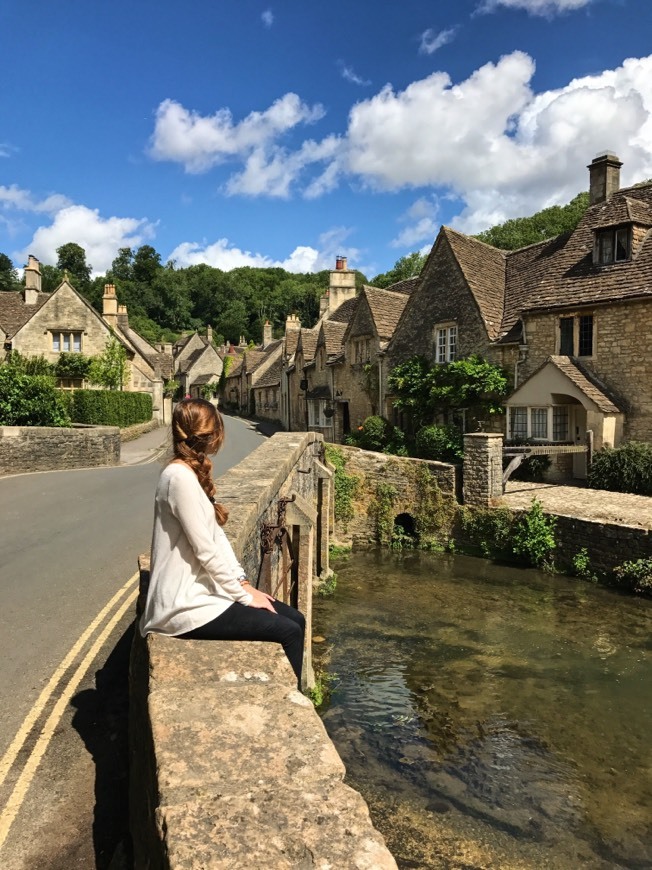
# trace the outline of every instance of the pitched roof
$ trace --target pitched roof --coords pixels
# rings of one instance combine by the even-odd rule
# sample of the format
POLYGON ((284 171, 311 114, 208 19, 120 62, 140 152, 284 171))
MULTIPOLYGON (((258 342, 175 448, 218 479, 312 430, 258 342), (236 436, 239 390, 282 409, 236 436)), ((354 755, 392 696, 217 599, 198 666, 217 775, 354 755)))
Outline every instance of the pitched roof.
POLYGON ((342 339, 347 328, 347 324, 342 322, 327 320, 322 323, 321 327, 324 337, 324 343, 327 356, 331 356, 340 353, 342 346, 342 339))
POLYGON ((396 282, 385 289, 395 293, 401 293, 409 296, 420 282, 420 275, 416 275, 409 278, 396 282))
POLYGON ((239 377, 241 374, 243 362, 243 357, 241 356, 235 357, 231 356, 230 358, 234 361, 230 365, 226 378, 227 379, 237 376, 239 377))
POLYGON ((291 356, 295 353, 297 345, 299 339, 300 329, 293 329, 286 332, 284 338, 285 343, 284 352, 287 357, 291 356))
POLYGON ((247 350, 244 356, 245 365, 247 374, 254 372, 263 361, 267 355, 265 351, 253 348, 248 350, 247 350))
POLYGON ((358 296, 356 296, 346 300, 336 309, 332 313, 328 313, 324 316, 324 320, 348 323, 354 311, 358 301, 358 296))
POLYGON ((148 363, 155 371, 158 370, 162 378, 167 379, 172 377, 174 370, 174 360, 172 355, 162 352, 157 351, 148 341, 135 330, 129 326, 126 317, 118 315, 118 326, 119 330, 135 349, 148 363))
POLYGON ((303 329, 302 327, 300 334, 300 340, 302 351, 304 364, 310 361, 314 358, 317 343, 318 333, 317 329, 303 329))
POLYGON ((499 336, 503 317, 505 286, 505 252, 444 226, 441 231, 449 243, 462 272, 475 299, 489 336, 493 340, 499 336))
POLYGON ((617 218, 628 214, 630 222, 646 225, 645 215, 652 209, 652 183, 614 193, 609 201, 590 206, 575 230, 552 239, 507 254, 505 306, 502 328, 506 332, 523 311, 612 302, 642 297, 652 298, 652 233, 648 232, 629 260, 605 265, 593 264, 594 231, 617 218), (635 190, 635 198, 629 195, 635 190))
POLYGON ((269 369, 254 386, 254 389, 277 386, 280 384, 281 376, 283 368, 283 360, 279 357, 270 367, 269 369))
POLYGON ((623 403, 602 383, 598 380, 595 374, 582 365, 577 359, 567 356, 557 356, 548 357, 513 393, 510 400, 516 396, 523 386, 534 379, 546 366, 551 365, 558 369, 565 376, 604 413, 621 413, 624 409, 623 403))
POLYGON ((393 291, 376 288, 369 286, 364 286, 362 291, 368 303, 378 335, 381 340, 388 340, 392 336, 409 297, 405 294, 397 293, 393 291))
POLYGON ((43 305, 53 295, 49 293, 38 293, 36 303, 32 305, 25 305, 22 291, 2 291, 0 295, 0 325, 9 337, 13 336, 43 305))

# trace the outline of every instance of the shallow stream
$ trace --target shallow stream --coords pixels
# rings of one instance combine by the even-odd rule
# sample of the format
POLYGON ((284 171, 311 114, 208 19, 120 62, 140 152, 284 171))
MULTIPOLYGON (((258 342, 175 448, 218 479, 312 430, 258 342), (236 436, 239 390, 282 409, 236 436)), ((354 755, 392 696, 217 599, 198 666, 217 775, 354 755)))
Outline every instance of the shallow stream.
POLYGON ((466 556, 356 552, 334 565, 339 577, 334 597, 315 600, 314 626, 316 662, 332 677, 330 698, 319 712, 347 768, 347 782, 362 793, 400 868, 493 868, 507 870, 514 868, 652 868, 652 601, 626 596, 571 579, 502 566, 466 556))

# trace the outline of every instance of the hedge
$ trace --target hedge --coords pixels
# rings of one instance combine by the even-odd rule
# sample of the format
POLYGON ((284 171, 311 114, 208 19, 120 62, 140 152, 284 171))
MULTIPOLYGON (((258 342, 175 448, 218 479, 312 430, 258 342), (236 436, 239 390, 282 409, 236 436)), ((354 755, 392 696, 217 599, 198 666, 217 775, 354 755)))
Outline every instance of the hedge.
POLYGON ((594 455, 588 477, 588 483, 591 488, 652 496, 652 443, 640 442, 630 442, 618 448, 605 448, 594 455))
POLYGON ((0 365, 0 425, 17 426, 39 426, 62 427, 69 426, 70 422, 67 405, 54 385, 53 379, 45 375, 27 375, 7 365, 0 365))
POLYGON ((144 393, 115 391, 109 390, 82 390, 73 390, 70 394, 70 415, 74 423, 117 426, 122 428, 139 423, 146 422, 152 419, 152 398, 150 394, 144 393))

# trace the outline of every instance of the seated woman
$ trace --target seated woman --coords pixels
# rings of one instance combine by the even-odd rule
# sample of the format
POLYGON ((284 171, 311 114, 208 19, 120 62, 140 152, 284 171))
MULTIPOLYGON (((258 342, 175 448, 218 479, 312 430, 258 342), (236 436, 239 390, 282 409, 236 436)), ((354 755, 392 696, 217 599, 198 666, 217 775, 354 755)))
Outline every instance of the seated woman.
POLYGON ((209 455, 218 452, 224 440, 224 425, 220 414, 211 403, 202 399, 188 399, 177 404, 173 413, 172 426, 174 458, 162 471, 157 485, 148 595, 139 626, 142 636, 152 632, 188 639, 211 640, 259 640, 281 643, 300 686, 306 620, 300 612, 251 586, 222 528, 228 517, 226 509, 215 501, 215 487, 209 455))

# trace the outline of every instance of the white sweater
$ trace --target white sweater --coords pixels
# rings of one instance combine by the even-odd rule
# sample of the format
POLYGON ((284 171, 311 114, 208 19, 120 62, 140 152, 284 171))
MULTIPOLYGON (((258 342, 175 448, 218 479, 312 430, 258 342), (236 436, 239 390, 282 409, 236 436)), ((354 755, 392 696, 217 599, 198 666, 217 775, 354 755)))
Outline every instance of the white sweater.
POLYGON ((156 491, 149 588, 145 608, 140 621, 141 635, 153 632, 169 635, 179 635, 206 624, 225 612, 236 601, 248 606, 253 599, 238 580, 244 573, 223 530, 217 523, 213 505, 204 493, 194 472, 183 463, 174 462, 167 465, 161 473, 156 491))

